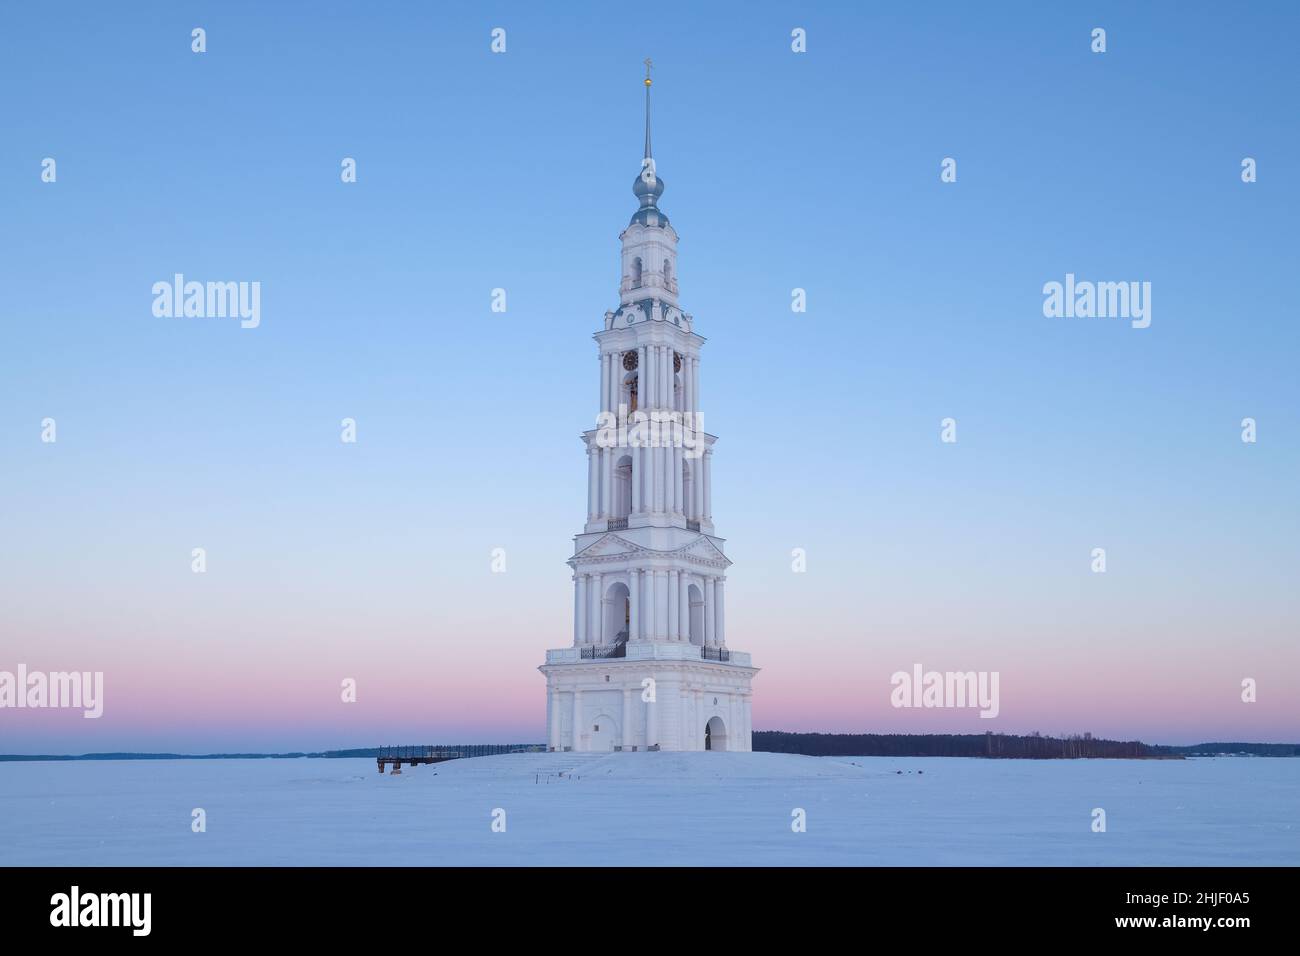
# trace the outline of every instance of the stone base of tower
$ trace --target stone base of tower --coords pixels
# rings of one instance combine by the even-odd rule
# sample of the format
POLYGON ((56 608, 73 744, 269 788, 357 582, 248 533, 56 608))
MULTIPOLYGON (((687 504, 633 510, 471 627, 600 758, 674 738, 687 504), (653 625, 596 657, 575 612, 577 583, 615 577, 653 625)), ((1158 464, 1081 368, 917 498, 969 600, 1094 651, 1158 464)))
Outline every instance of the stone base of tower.
POLYGON ((538 669, 547 677, 548 749, 560 751, 598 752, 659 750, 672 751, 751 751, 751 681, 756 672, 745 653, 722 651, 729 661, 704 660, 699 646, 676 643, 656 644, 645 642, 625 646, 626 657, 598 658, 594 654, 610 652, 610 647, 568 648, 547 652, 547 663, 538 669), (584 649, 594 656, 581 658, 584 649))

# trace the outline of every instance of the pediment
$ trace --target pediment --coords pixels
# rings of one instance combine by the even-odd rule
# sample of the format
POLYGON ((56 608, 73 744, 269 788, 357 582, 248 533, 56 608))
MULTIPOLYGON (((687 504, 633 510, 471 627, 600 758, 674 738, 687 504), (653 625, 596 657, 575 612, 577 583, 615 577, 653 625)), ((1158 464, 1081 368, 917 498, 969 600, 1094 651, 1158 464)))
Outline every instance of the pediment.
POLYGON ((572 560, 587 558, 605 557, 646 552, 645 548, 627 540, 616 533, 607 532, 574 555, 572 560))
POLYGON ((708 537, 698 536, 680 547, 672 550, 654 550, 631 541, 614 532, 607 532, 574 555, 568 562, 571 566, 578 562, 586 562, 621 558, 631 555, 642 555, 660 557, 679 557, 712 566, 729 566, 733 563, 725 555, 708 537))
POLYGON ((710 562, 722 562, 728 565, 733 564, 720 549, 708 538, 704 536, 699 536, 693 541, 670 553, 685 556, 695 557, 710 562))

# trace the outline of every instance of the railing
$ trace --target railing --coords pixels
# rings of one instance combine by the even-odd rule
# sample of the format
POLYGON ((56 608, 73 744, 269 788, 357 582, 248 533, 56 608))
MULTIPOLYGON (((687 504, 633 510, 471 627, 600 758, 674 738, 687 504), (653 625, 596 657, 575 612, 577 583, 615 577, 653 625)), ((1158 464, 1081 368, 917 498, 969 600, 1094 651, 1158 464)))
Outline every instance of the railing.
POLYGON ((626 658, 626 642, 612 645, 588 646, 580 648, 580 659, 589 660, 617 658, 626 658))
POLYGON ((628 520, 627 516, 622 518, 612 518, 607 521, 607 531, 626 530, 628 527, 628 520))
POLYGON ((389 761, 396 760, 443 760, 474 757, 513 753, 544 752, 547 746, 541 744, 521 744, 507 745, 464 744, 458 745, 386 746, 377 748, 376 756, 389 761))
POLYGON ((692 519, 687 519, 686 524, 687 530, 696 532, 700 532, 700 521, 692 519))
POLYGON ((719 648, 702 646, 700 650, 702 659, 707 660, 716 660, 722 662, 730 662, 730 651, 724 648, 719 648))

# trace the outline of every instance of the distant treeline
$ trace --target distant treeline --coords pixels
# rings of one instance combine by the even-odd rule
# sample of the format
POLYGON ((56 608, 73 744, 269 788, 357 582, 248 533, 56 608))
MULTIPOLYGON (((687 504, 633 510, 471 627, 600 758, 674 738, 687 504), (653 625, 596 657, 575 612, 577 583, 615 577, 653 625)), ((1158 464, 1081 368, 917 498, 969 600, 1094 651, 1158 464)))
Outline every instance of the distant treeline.
POLYGON ((818 756, 879 756, 912 757, 935 756, 1039 759, 1080 758, 1174 759, 1190 756, 1208 756, 1226 754, 1279 757, 1300 757, 1300 745, 1255 743, 1207 743, 1185 746, 1148 745, 1138 741, 1119 741, 1096 738, 1088 733, 1054 738, 1035 733, 1027 735, 987 734, 952 735, 944 734, 833 734, 754 731, 752 750, 818 756))
POLYGON ((1109 758, 1139 758, 1156 756, 1149 747, 1137 741, 1116 741, 1094 738, 1090 735, 1077 735, 1061 738, 1045 737, 1039 734, 1023 735, 987 734, 975 735, 928 734, 832 734, 762 731, 753 733, 753 750, 817 756, 970 757, 1041 759, 1094 757, 1109 758))
POLYGON ((1210 756, 1227 754, 1275 757, 1300 757, 1300 744, 1282 744, 1231 742, 1211 742, 1185 746, 1175 746, 1153 745, 1148 748, 1157 755, 1202 756, 1210 756))
POLYGON ((226 753, 204 754, 149 753, 127 752, 108 752, 74 755, 38 755, 0 754, 0 762, 11 761, 58 761, 81 760, 150 760, 205 759, 277 759, 328 756, 322 753, 226 753))
MULTIPOLYGON (((0 754, 0 762, 11 761, 123 760, 236 759, 352 758, 375 758, 383 751, 391 748, 372 747, 316 752, 188 754, 119 752, 72 755, 34 755, 0 754)), ((545 750, 545 744, 461 744, 457 745, 434 745, 433 749, 456 751, 468 757, 526 750, 545 750)))

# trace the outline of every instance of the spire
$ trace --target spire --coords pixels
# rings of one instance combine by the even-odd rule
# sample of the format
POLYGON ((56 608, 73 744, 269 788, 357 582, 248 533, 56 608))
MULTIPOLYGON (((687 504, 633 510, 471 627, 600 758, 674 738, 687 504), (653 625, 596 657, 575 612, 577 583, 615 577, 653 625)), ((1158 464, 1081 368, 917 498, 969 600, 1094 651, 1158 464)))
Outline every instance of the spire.
POLYGON ((668 218, 657 208, 657 200, 664 192, 664 182, 658 175, 652 155, 650 120, 650 94, 652 61, 648 58, 644 61, 646 68, 646 75, 644 81, 646 96, 646 123, 644 156, 641 169, 633 186, 633 191, 640 202, 640 207, 632 218, 632 223, 639 222, 644 225, 667 226, 668 218))
POLYGON ((646 104, 645 145, 644 158, 652 160, 651 137, 650 108, 650 89, 652 84, 651 75, 652 62, 650 58, 646 58, 644 62, 646 67, 646 76, 644 81, 646 97, 646 104))

